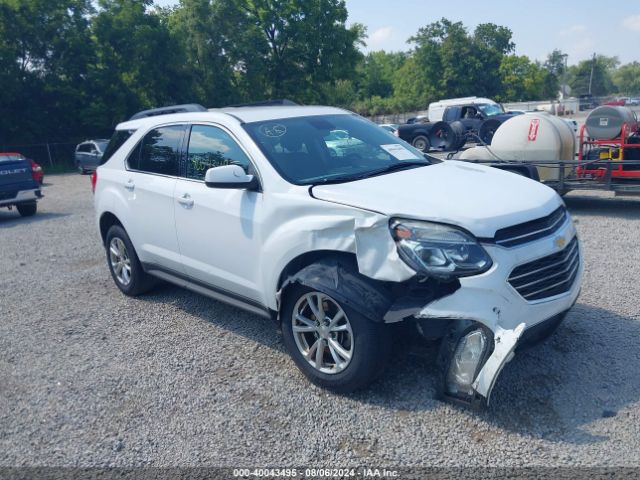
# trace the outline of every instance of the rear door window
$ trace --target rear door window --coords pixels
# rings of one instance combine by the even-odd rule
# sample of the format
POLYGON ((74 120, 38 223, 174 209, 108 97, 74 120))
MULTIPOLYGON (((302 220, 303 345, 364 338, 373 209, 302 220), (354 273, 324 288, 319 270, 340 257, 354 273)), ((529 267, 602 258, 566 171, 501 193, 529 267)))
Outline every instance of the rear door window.
POLYGON ((186 127, 185 125, 173 125, 171 126, 161 127, 154 129, 147 133, 130 158, 129 163, 129 167, 145 172, 164 175, 177 176, 179 172, 179 155, 180 147, 186 127), (139 157, 135 159, 134 155, 139 149, 139 157))

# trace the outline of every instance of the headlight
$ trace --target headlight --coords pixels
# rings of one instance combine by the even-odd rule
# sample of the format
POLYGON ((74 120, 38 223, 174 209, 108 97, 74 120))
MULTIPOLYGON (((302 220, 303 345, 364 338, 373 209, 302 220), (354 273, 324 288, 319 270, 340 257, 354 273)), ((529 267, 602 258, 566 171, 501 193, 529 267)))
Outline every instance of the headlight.
POLYGON ((472 236, 461 230, 454 227, 441 224, 411 220, 393 219, 391 223, 391 230, 401 256, 408 265, 418 272, 425 273, 434 277, 444 278, 459 277, 479 274, 489 269, 493 262, 487 253, 472 236))
POLYGON ((471 386, 477 374, 488 344, 486 336, 482 330, 475 330, 460 339, 451 361, 446 381, 447 393, 454 395, 460 394, 473 395, 473 390, 471 386))

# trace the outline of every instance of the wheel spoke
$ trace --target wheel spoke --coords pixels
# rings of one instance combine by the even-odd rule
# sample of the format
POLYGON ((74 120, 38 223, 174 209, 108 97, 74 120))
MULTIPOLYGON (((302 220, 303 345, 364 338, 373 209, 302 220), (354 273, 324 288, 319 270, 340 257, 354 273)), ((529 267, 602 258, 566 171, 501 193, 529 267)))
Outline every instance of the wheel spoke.
POLYGON ((329 341, 328 344, 328 348, 337 368, 340 368, 342 362, 338 356, 335 350, 335 349, 329 341))
POLYGON ((307 318, 300 314, 297 314, 296 317, 297 320, 302 323, 309 327, 313 328, 313 330, 316 330, 316 323, 311 320, 307 318))
POLYGON ((317 328, 314 326, 309 326, 305 325, 303 326, 297 325, 292 326, 294 332, 299 333, 307 333, 316 332, 317 328))
POLYGON ((320 313, 319 321, 323 321, 326 315, 325 311, 324 310, 323 299, 321 295, 316 295, 317 301, 317 307, 320 313))
POLYGON ((343 325, 339 325, 332 328, 331 329, 330 331, 333 332, 348 331, 349 329, 348 325, 344 324, 343 325))
POLYGON ((320 339, 316 340, 306 353, 305 355, 308 360, 310 360, 313 356, 316 351, 317 350, 320 339))
POLYGON ((117 276, 118 276, 121 274, 123 267, 122 263, 118 262, 114 265, 114 270, 117 276))
POLYGON ((325 342, 323 339, 319 339, 317 343, 319 343, 319 344, 316 350, 315 360, 317 369, 321 369, 323 366, 323 359, 325 347, 325 342))
POLYGON ((350 352, 346 351, 340 344, 333 339, 328 339, 328 342, 344 360, 350 360, 351 356, 350 352))
MULTIPOLYGON (((318 307, 318 305, 321 304, 321 300, 316 300, 319 301, 317 305, 314 301, 314 295, 310 294, 308 295, 307 296, 307 302, 313 314, 316 318, 317 322, 323 320, 323 315, 322 317, 321 311, 318 307)), ((318 299, 320 299, 320 296, 318 295, 318 299)))
POLYGON ((122 270, 122 276, 124 283, 128 283, 131 277, 130 272, 131 274, 130 269, 129 269, 125 266, 122 270))
POLYGON ((118 257, 119 257, 119 252, 115 246, 115 245, 112 244, 110 248, 110 252, 113 256, 118 257))
POLYGON ((335 329, 334 328, 341 319, 344 318, 344 313, 341 308, 336 315, 333 318, 330 323, 329 328, 331 330, 335 329))

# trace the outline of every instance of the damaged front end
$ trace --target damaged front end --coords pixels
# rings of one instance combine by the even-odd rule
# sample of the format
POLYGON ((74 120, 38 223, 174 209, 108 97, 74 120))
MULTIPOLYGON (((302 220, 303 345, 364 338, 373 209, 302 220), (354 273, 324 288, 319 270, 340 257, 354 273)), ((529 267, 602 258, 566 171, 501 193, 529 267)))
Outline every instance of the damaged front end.
POLYGON ((321 259, 285 278, 277 297, 290 285, 296 283, 327 293, 340 302, 361 312, 372 321, 388 323, 413 322, 422 336, 429 340, 441 341, 438 363, 440 375, 438 390, 441 398, 476 408, 487 407, 498 376, 520 347, 544 338, 556 328, 579 295, 583 268, 575 228, 568 220, 551 235, 509 249, 490 242, 481 242, 465 229, 445 224, 396 218, 373 218, 356 222, 355 255, 321 259))

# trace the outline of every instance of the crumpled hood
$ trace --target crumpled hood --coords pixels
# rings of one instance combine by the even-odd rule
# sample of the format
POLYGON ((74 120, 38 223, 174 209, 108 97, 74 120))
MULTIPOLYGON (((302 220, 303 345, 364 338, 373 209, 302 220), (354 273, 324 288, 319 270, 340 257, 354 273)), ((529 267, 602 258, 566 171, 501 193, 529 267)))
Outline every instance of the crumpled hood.
POLYGON ((393 217, 401 217, 427 220, 461 226, 480 238, 492 238, 497 230, 546 216, 562 204, 561 198, 550 188, 540 183, 516 174, 485 166, 456 161, 446 161, 431 166, 415 168, 347 183, 313 186, 312 195, 318 199, 378 212, 393 217))

